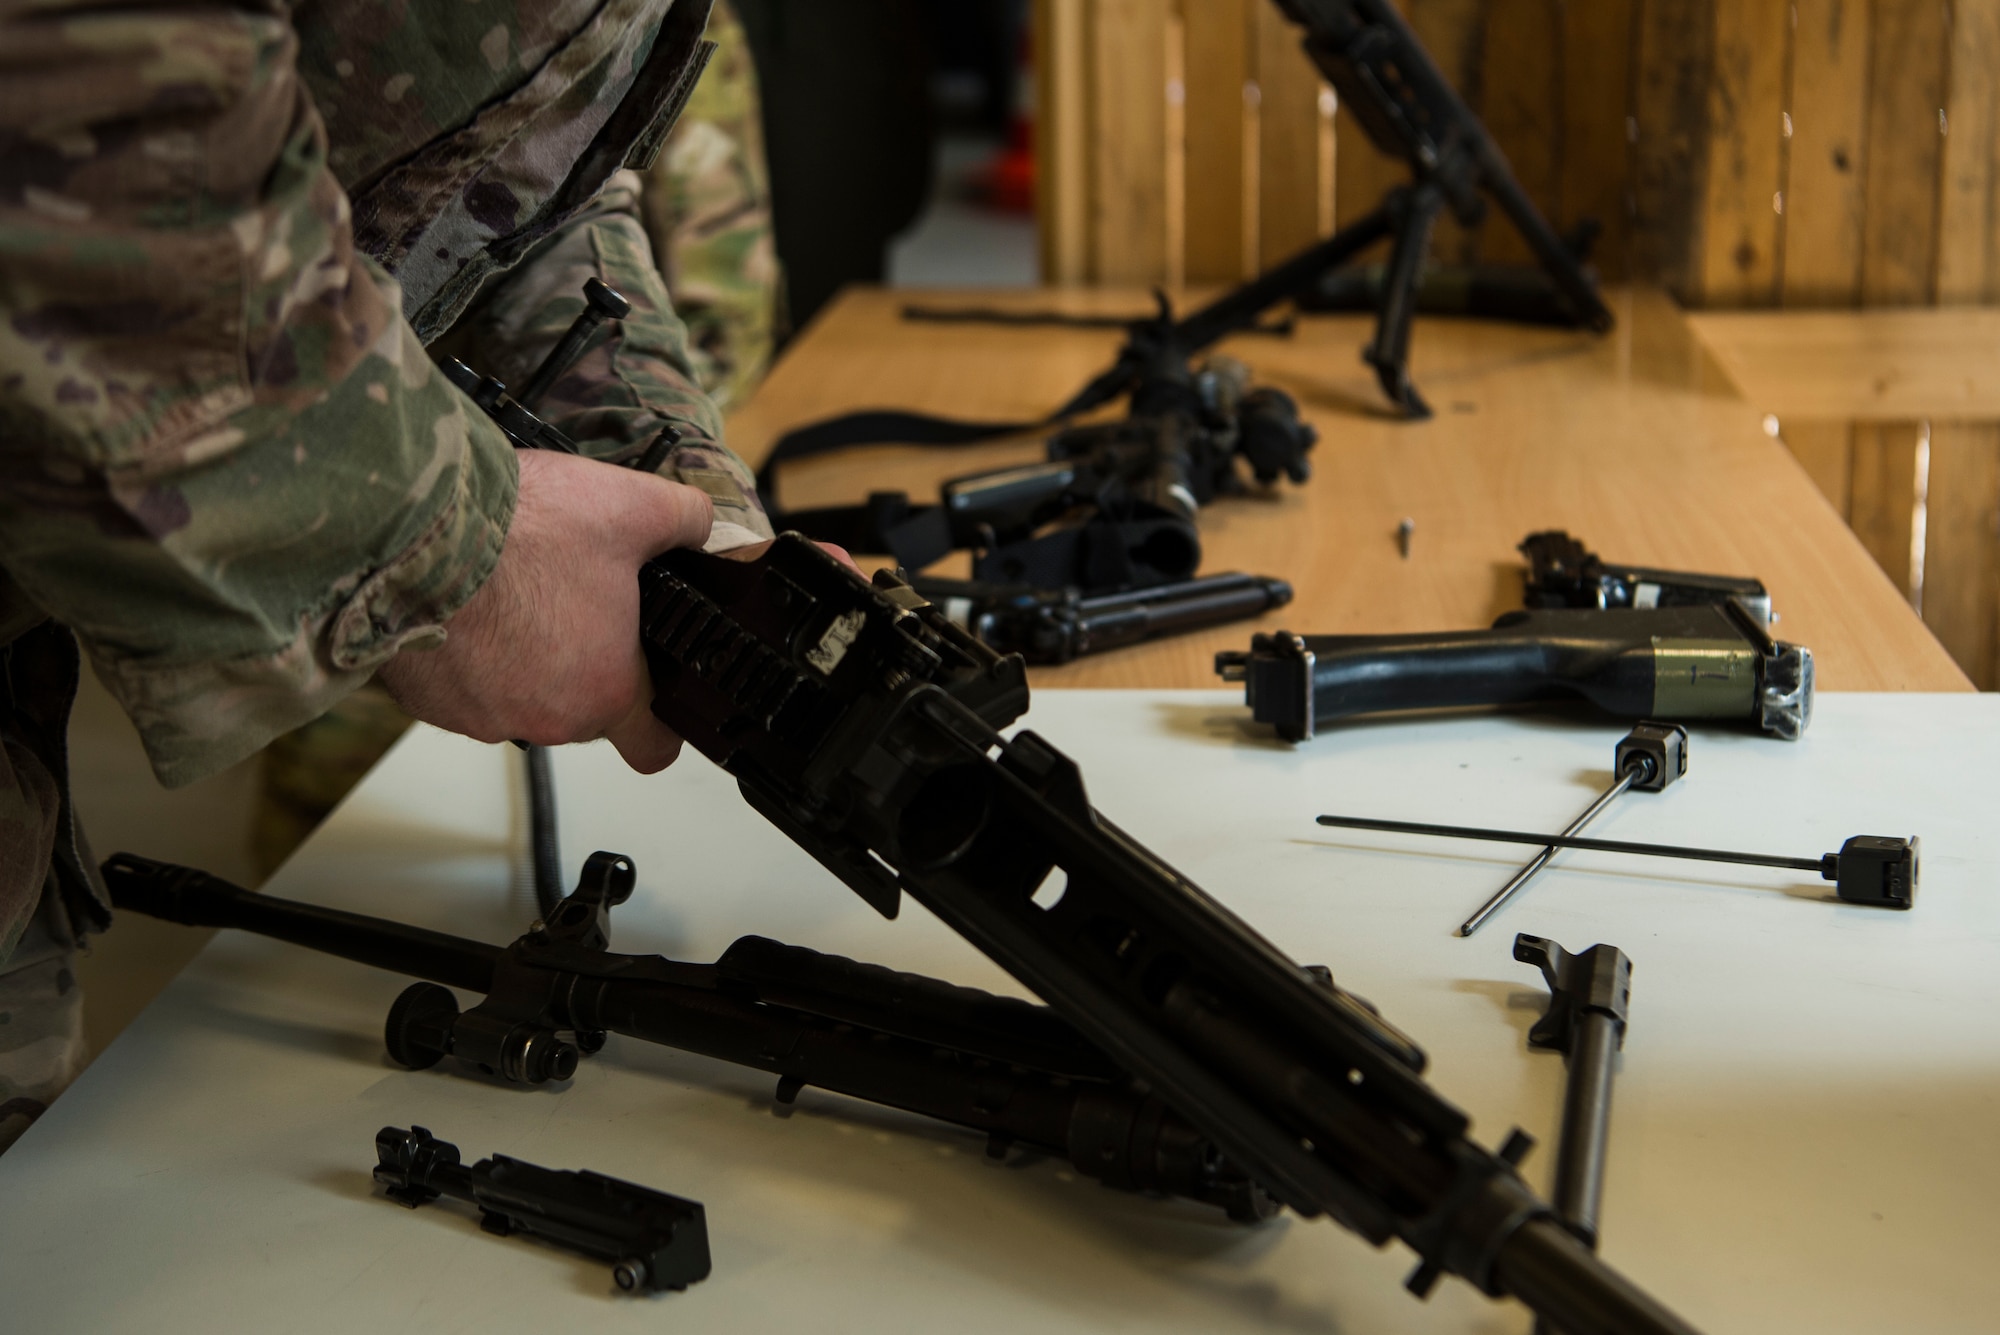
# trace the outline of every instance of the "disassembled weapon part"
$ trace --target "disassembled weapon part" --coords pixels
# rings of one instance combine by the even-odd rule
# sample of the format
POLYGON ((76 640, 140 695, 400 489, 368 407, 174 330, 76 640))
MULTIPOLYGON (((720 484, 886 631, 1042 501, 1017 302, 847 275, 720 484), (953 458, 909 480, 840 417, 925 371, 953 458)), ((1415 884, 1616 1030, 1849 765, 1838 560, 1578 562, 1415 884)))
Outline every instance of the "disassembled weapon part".
POLYGON ((1242 682, 1255 722, 1270 724, 1285 741, 1305 741, 1332 720, 1376 712, 1532 703, 1574 696, 1625 719, 1737 720, 1784 740, 1797 740, 1809 725, 1814 681, 1810 649, 1776 640, 1739 602, 1632 610, 1549 608, 1509 612, 1485 630, 1379 635, 1300 635, 1285 631, 1253 635, 1249 650, 1217 653, 1214 666, 1225 681, 1242 682))
POLYGON ((704 1208, 700 1203, 588 1171, 557 1171, 498 1155, 465 1167, 457 1146, 437 1139, 421 1125, 406 1129, 389 1126, 376 1134, 378 1162, 373 1175, 390 1197, 413 1209, 446 1195, 480 1209, 482 1229, 498 1236, 525 1233, 613 1263, 613 1280, 625 1292, 680 1290, 710 1275, 711 1262, 704 1208))
MULTIPOLYGON (((1565 837, 1578 833, 1618 797, 1627 791, 1660 792, 1686 773, 1688 737, 1686 729, 1678 725, 1645 721, 1618 743, 1613 756, 1616 780, 1561 832, 1565 837)), ((1547 845, 1458 928, 1458 936, 1468 937, 1527 884, 1553 857, 1557 848, 1547 845)))
POLYGON ((570 369, 602 323, 620 321, 630 314, 630 300, 597 278, 593 277, 583 283, 584 308, 532 373, 518 396, 523 403, 531 406, 538 402, 559 377, 570 369))
POLYGON ((1836 896, 1845 902, 1900 909, 1911 908, 1918 880, 1920 844, 1918 837, 1855 836, 1846 840, 1840 851, 1816 858, 1799 858, 1672 845, 1605 840, 1440 824, 1323 815, 1316 818, 1318 825, 1469 839, 1532 844, 1636 855, 1712 861, 1818 872, 1824 880, 1836 882, 1836 896))
POLYGON ((1599 557, 1564 530, 1551 530, 1529 534, 1516 548, 1530 561, 1524 576, 1525 606, 1644 610, 1651 608, 1736 603, 1766 628, 1777 620, 1767 588, 1755 578, 1715 575, 1618 564, 1599 557))
MULTIPOLYGON (((1627 1026, 1632 960, 1615 946, 1600 944, 1573 955, 1551 940, 1523 933, 1515 936, 1514 959, 1539 967, 1552 993, 1549 1009, 1530 1031, 1529 1045, 1565 1054, 1567 1078, 1551 1200, 1560 1221, 1587 1247, 1596 1248, 1603 1190, 1612 1080, 1627 1026)), ((1554 1335, 1553 1328, 1538 1318, 1537 1335, 1554 1335)))
POLYGON ((1073 587, 1056 590, 916 575, 907 578, 919 594, 944 609, 947 616, 999 653, 1020 653, 1029 664, 1060 664, 1081 656, 1231 620, 1252 617, 1289 602, 1294 595, 1290 583, 1260 576, 1226 573, 1091 596, 1073 587))

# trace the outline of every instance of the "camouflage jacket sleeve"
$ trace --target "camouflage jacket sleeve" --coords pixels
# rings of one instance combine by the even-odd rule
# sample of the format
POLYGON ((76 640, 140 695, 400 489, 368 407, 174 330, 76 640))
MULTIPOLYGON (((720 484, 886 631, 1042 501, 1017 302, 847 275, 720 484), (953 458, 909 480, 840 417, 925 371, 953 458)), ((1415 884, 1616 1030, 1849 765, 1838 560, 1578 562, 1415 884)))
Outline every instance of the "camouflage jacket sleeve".
POLYGON ((717 47, 655 165, 643 174, 642 216, 661 274, 689 333, 690 354, 702 385, 724 410, 745 402, 768 368, 782 321, 780 271, 774 247, 769 181, 762 135, 759 86, 747 35, 727 0, 717 0, 704 34, 717 47))
POLYGON ((750 469, 722 444, 722 418, 692 364, 687 327, 675 312, 638 215, 639 177, 630 170, 617 173, 591 206, 484 291, 469 312, 437 345, 438 353, 458 356, 479 371, 512 384, 522 383, 583 308, 582 286, 591 276, 601 279, 632 301, 631 314, 608 336, 600 336, 534 408, 594 457, 624 464, 644 454, 664 426, 672 426, 683 438, 658 467, 659 474, 706 491, 715 504, 716 532, 708 545, 714 550, 772 536, 750 469))
POLYGON ((439 640, 442 625, 491 571, 512 515, 517 466, 503 439, 438 373, 400 312, 397 284, 353 248, 348 200, 327 170, 325 129, 296 73, 296 38, 281 2, 151 6, 45 0, 0 7, 0 564, 31 600, 78 631, 99 673, 137 723, 161 780, 181 784, 229 763, 322 710, 402 646, 439 640))

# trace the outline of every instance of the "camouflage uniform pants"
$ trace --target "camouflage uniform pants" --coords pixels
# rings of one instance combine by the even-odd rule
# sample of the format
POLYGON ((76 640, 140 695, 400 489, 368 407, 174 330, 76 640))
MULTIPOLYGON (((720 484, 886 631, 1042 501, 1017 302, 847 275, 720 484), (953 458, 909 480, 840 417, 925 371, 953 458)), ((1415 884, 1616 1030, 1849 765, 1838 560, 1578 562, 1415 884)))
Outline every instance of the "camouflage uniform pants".
POLYGON ((87 1064, 81 989, 73 970, 75 951, 63 914, 47 896, 14 953, 0 970, 0 1153, 16 1141, 87 1064))

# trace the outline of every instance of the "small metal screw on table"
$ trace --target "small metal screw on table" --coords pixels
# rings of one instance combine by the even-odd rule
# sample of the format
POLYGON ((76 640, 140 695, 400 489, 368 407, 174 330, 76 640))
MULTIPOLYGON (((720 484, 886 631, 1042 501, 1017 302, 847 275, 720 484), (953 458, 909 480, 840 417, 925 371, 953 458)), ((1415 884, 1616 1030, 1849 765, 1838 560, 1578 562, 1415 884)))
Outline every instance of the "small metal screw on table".
MULTIPOLYGON (((1643 722, 1617 744, 1614 754, 1615 781, 1560 833, 1564 836, 1574 836, 1615 800, 1628 791, 1660 792, 1686 773, 1688 738, 1685 728, 1672 724, 1643 722)), ((1547 845, 1463 923, 1456 934, 1468 938, 1548 864, 1558 849, 1547 845)))

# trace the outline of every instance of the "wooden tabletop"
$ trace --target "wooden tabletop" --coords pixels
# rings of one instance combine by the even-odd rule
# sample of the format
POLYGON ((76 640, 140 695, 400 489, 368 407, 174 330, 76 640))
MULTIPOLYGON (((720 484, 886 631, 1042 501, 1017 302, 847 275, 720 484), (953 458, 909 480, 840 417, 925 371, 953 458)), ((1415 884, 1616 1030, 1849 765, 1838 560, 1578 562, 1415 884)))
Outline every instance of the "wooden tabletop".
MULTIPOLYGON (((1287 578, 1296 600, 1263 617, 1036 671, 1040 686, 1214 687, 1213 653, 1246 646, 1252 630, 1378 633, 1479 627, 1520 603, 1518 542, 1532 530, 1562 527, 1614 561, 1761 578, 1772 592, 1780 636, 1813 648, 1823 690, 1971 690, 1971 685, 1791 456, 1701 347, 1685 318, 1662 293, 1639 288, 1608 293, 1619 324, 1609 336, 1432 317, 1415 325, 1413 374, 1437 416, 1414 424, 1391 415, 1358 352, 1370 330, 1363 317, 1309 317, 1292 337, 1240 336, 1220 349, 1295 396, 1320 435, 1309 484, 1218 501, 1202 511, 1203 573, 1235 570, 1287 578), (1409 558, 1400 556, 1395 530, 1406 516, 1416 525, 1409 558)), ((899 315, 910 294, 857 288, 830 305, 790 347, 758 394, 729 420, 731 444, 755 463, 785 428, 865 406, 908 408, 978 418, 1028 418, 1044 413, 1108 364, 1121 338, 1117 331, 906 322, 899 315)), ((929 501, 945 477, 1040 457, 1039 437, 967 448, 874 447, 786 466, 778 487, 786 506, 856 502, 872 490, 901 489, 929 501)), ((924 293, 925 304, 969 303, 1099 312, 1144 311, 1149 300, 1137 291, 924 293)))
POLYGON ((1966 307, 1830 311, 1753 311, 1705 313, 1687 316, 1690 325, 1750 403, 1788 423, 1793 420, 2000 420, 2000 307, 1966 307))

